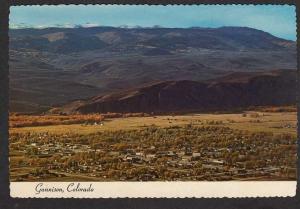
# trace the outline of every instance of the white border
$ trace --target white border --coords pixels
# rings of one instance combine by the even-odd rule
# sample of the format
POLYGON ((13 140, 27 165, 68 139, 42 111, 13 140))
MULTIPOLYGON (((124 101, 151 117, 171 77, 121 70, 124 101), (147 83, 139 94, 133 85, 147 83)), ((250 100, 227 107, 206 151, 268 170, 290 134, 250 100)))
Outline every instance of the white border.
POLYGON ((226 197, 230 198, 257 197, 292 197, 296 195, 296 181, 250 181, 244 182, 232 181, 226 182, 11 182, 10 186, 11 192, 11 197, 16 198, 127 198, 161 198, 159 197, 168 198, 217 198, 226 197), (78 184, 78 183, 83 187, 88 188, 92 183, 93 192, 68 192, 67 188, 71 183, 78 184), (39 195, 35 190, 36 186, 41 183, 42 183, 43 187, 52 188, 62 188, 65 192, 41 192, 39 195))

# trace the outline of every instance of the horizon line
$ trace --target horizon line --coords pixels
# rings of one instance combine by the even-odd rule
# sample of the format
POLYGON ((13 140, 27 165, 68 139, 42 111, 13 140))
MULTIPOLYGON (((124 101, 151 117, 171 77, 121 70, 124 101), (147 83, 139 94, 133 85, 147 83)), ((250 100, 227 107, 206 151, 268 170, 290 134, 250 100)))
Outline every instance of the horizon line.
POLYGON ((230 25, 215 27, 208 27, 198 26, 178 27, 172 27, 157 25, 150 26, 146 26, 134 25, 136 26, 126 25, 115 26, 107 25, 96 25, 90 26, 87 24, 69 24, 71 25, 65 24, 66 25, 60 24, 62 25, 58 24, 57 25, 45 26, 29 26, 27 25, 23 27, 24 26, 18 26, 14 27, 9 26, 9 29, 17 30, 20 29, 40 29, 59 28, 66 29, 85 28, 102 28, 100 27, 107 28, 113 28, 132 29, 194 29, 192 28, 199 29, 211 29, 230 28, 246 28, 255 30, 260 31, 271 34, 272 33, 267 32, 263 30, 247 26, 228 26, 230 25))
POLYGON ((165 27, 160 25, 146 26, 142 26, 138 25, 134 26, 126 25, 115 26, 105 25, 88 25, 89 23, 85 24, 71 25, 62 25, 44 26, 46 27, 38 26, 34 27, 34 26, 14 27, 9 27, 9 30, 24 30, 28 29, 37 30, 58 29, 84 29, 103 28, 107 28, 128 29, 212 29, 233 28, 239 28, 250 29, 262 32, 281 39, 294 42, 297 42, 297 40, 294 40, 281 37, 277 36, 276 35, 266 31, 259 29, 247 26, 230 26, 210 27, 195 26, 185 27, 165 27))

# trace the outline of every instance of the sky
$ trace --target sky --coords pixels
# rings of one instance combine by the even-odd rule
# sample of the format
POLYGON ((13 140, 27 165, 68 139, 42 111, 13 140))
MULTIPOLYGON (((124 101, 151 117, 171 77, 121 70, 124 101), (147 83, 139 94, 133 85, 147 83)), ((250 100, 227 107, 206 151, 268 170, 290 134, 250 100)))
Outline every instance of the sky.
POLYGON ((103 26, 112 26, 117 27, 126 25, 130 27, 140 26, 143 27, 151 27, 157 25, 164 27, 178 28, 197 27, 208 27, 213 28, 227 26, 235 26, 250 27, 268 32, 278 37, 296 41, 296 19, 295 6, 283 5, 194 5, 170 5, 166 6, 130 5, 60 5, 58 6, 17 6, 11 7, 10 16, 10 28, 31 27, 37 28, 54 27, 73 27, 76 25, 80 25, 84 27, 103 26))

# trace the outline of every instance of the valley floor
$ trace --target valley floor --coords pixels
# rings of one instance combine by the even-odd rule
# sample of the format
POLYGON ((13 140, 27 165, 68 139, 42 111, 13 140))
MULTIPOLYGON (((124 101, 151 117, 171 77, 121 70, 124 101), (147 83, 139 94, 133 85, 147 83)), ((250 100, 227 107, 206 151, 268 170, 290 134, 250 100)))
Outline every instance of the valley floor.
POLYGON ((215 181, 232 180, 296 180, 296 166, 297 112, 270 112, 248 111, 243 113, 229 114, 191 114, 183 115, 126 117, 118 118, 104 118, 97 116, 82 116, 87 122, 83 122, 80 116, 65 117, 59 116, 52 116, 51 120, 55 119, 55 123, 45 123, 41 124, 32 122, 31 120, 46 120, 48 116, 16 116, 11 119, 16 124, 10 128, 10 161, 11 181, 151 181, 166 180, 170 181, 201 180, 215 181), (27 121, 20 123, 16 123, 17 120, 27 121))

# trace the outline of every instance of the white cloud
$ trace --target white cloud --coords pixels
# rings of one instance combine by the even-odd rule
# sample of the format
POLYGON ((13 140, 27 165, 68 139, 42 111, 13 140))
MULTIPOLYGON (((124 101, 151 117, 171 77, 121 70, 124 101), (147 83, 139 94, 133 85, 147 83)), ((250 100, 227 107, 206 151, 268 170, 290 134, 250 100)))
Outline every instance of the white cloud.
POLYGON ((85 23, 87 24, 83 24, 80 26, 86 28, 95 27, 99 27, 100 25, 101 24, 93 23, 85 23))

